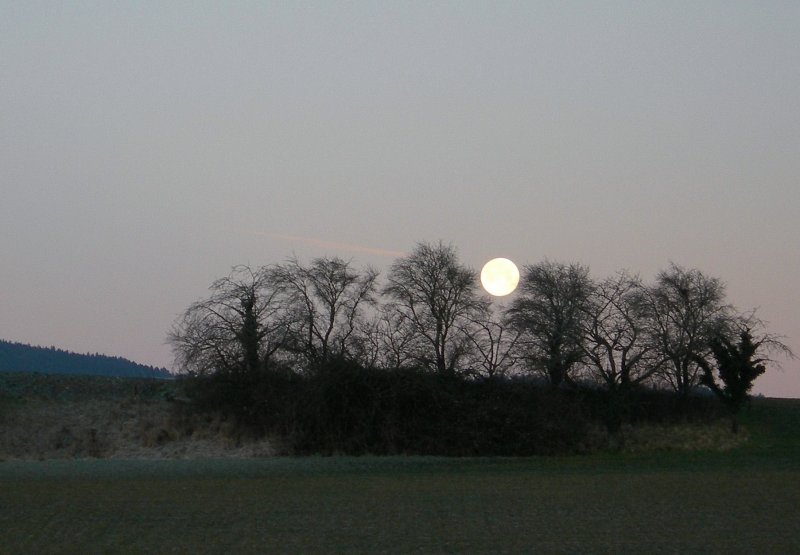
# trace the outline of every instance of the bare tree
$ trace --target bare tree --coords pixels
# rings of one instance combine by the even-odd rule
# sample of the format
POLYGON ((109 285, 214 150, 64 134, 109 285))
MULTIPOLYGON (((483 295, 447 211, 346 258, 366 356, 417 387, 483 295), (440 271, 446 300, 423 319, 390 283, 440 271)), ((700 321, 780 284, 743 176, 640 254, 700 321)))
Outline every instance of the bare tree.
POLYGON ((623 271, 598 283, 592 290, 587 307, 587 316, 583 323, 584 351, 590 372, 605 384, 610 391, 625 390, 648 379, 658 370, 661 360, 648 321, 649 317, 644 297, 644 288, 638 276, 632 276, 623 271))
POLYGON ((469 319, 468 323, 463 327, 464 335, 472 346, 471 355, 475 367, 480 368, 479 373, 491 380, 508 372, 517 363, 517 355, 515 349, 522 332, 509 326, 489 309, 469 319))
POLYGON ((177 320, 168 336, 174 352, 177 368, 191 375, 202 376, 223 373, 239 375, 254 374, 266 368, 274 354, 284 343, 288 329, 286 321, 281 317, 281 308, 277 300, 277 292, 266 269, 254 270, 247 266, 235 266, 229 276, 215 281, 210 288, 211 294, 209 298, 193 303, 177 320))
POLYGON ((361 359, 366 366, 378 367, 395 369, 408 367, 416 364, 425 347, 411 322, 404 315, 393 303, 382 305, 372 319, 364 324, 359 335, 361 348, 361 359))
POLYGON ((286 306, 291 324, 288 346, 290 350, 303 356, 312 364, 326 362, 333 355, 346 357, 351 355, 351 344, 362 319, 363 306, 373 302, 378 272, 371 268, 360 271, 353 269, 350 262, 336 257, 315 258, 308 267, 301 264, 297 258, 290 259, 287 263, 275 266, 270 271, 270 276, 279 289, 282 303, 286 306))
POLYGON ((589 296, 592 286, 588 268, 579 264, 567 264, 546 261, 523 267, 523 277, 517 298, 513 300, 506 314, 510 327, 521 333, 520 344, 526 361, 533 371, 542 373, 554 388, 572 381, 571 372, 584 357, 582 330, 589 296))
POLYGON ((731 305, 725 303, 725 287, 722 281, 705 275, 697 269, 686 269, 673 263, 669 268, 660 272, 657 276, 655 284, 645 289, 643 299, 649 314, 650 331, 656 340, 658 349, 665 362, 660 368, 659 375, 682 397, 686 397, 698 383, 700 367, 697 363, 698 358, 706 359, 710 354, 711 340, 716 337, 729 337, 738 318, 731 305))
POLYGON ((417 339, 427 347, 417 355, 419 362, 443 374, 453 374, 467 349, 467 339, 459 326, 487 304, 477 293, 477 273, 459 262, 455 248, 440 242, 436 245, 422 242, 417 244, 412 254, 398 260, 392 265, 384 291, 392 300, 397 315, 412 328, 417 339))

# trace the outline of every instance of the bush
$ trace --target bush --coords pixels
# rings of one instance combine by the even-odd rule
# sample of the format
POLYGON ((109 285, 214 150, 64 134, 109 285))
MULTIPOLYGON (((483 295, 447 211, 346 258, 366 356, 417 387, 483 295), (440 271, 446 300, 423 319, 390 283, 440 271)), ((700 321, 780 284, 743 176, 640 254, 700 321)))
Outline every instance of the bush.
POLYGON ((477 380, 461 376, 443 375, 420 369, 369 369, 343 359, 335 359, 301 375, 287 368, 278 368, 238 381, 220 375, 187 383, 195 408, 232 415, 241 428, 252 435, 279 437, 287 452, 295 454, 404 454, 462 456, 500 455, 505 456, 545 455, 576 453, 592 448, 593 431, 612 422, 671 424, 712 420, 720 415, 719 403, 711 397, 691 397, 684 401, 666 392, 643 390, 630 392, 624 399, 600 390, 555 390, 524 377, 477 380))
POLYGON ((300 375, 284 369, 264 373, 242 384, 218 377, 190 381, 188 390, 200 410, 221 411, 235 416, 240 425, 258 434, 269 434, 281 437, 289 450, 297 454, 411 454, 465 456, 488 455, 522 455, 568 453, 580 450, 588 430, 590 421, 577 396, 568 392, 554 392, 523 379, 481 381, 455 376, 443 376, 423 370, 411 369, 380 370, 364 368, 344 360, 334 360, 311 373, 300 375))

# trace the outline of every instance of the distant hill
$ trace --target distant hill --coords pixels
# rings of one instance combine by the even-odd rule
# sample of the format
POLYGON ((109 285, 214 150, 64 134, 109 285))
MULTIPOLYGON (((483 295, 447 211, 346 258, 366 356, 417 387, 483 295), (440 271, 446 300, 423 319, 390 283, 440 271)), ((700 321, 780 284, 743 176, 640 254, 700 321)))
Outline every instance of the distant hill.
POLYGON ((52 347, 42 347, 0 340, 0 372, 35 372, 49 374, 94 375, 120 377, 139 377, 167 379, 174 377, 167 369, 139 364, 123 358, 97 354, 79 354, 52 347))

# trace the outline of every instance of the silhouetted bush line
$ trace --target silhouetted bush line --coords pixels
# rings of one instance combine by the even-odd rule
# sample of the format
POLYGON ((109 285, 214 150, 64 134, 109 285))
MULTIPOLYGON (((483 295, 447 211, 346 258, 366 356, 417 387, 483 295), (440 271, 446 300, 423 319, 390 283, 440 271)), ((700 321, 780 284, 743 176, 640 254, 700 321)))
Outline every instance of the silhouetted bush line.
POLYGON ((793 352, 751 312, 741 313, 726 301, 725 283, 700 271, 672 264, 648 284, 626 270, 600 280, 592 279, 587 265, 547 261, 522 266, 518 291, 505 307, 480 292, 477 272, 460 262, 453 245, 420 242, 409 255, 394 260, 381 287, 376 269, 360 269, 337 257, 320 257, 305 265, 296 258, 260 267, 237 266, 210 286, 210 295, 192 304, 176 321, 168 337, 176 356, 176 371, 189 376, 197 404, 233 415, 248 430, 284 437, 288 451, 299 453, 405 453, 459 455, 522 455, 578 452, 593 449, 611 434, 616 444, 625 423, 702 421, 717 417, 719 402, 696 395, 710 391, 726 404, 736 431, 736 414, 773 353, 791 357, 793 352))
POLYGON ((513 456, 574 454, 598 449, 598 430, 611 429, 610 421, 670 423, 680 421, 706 421, 720 417, 719 403, 711 397, 681 398, 665 391, 632 390, 614 415, 609 415, 610 398, 606 391, 591 389, 555 390, 528 377, 507 377, 488 380, 440 374, 420 369, 369 369, 345 360, 333 359, 311 372, 298 373, 284 367, 250 376, 216 374, 208 377, 186 379, 187 390, 197 411, 220 411, 237 419, 244 432, 281 438, 289 454, 393 455, 400 454, 454 456, 513 456))

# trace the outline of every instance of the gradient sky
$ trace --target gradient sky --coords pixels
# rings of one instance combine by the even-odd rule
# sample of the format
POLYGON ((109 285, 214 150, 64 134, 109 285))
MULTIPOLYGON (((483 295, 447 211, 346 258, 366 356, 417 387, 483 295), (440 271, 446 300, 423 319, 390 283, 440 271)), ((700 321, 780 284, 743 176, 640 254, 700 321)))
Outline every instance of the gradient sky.
MULTIPOLYGON (((172 358, 164 338, 175 317, 234 265, 279 262, 290 256, 338 255, 385 269, 419 240, 453 242, 465 262, 478 269, 487 259, 502 255, 522 264, 548 259, 586 263, 598 279, 625 267, 649 281, 672 261, 724 279, 730 301, 743 310, 752 308, 800 354, 800 2, 781 2, 281 2, 0 2, 0 338, 86 352, 101 352, 170 367, 172 358)), ((756 392, 800 398, 800 363, 792 360, 758 380, 756 392)))

